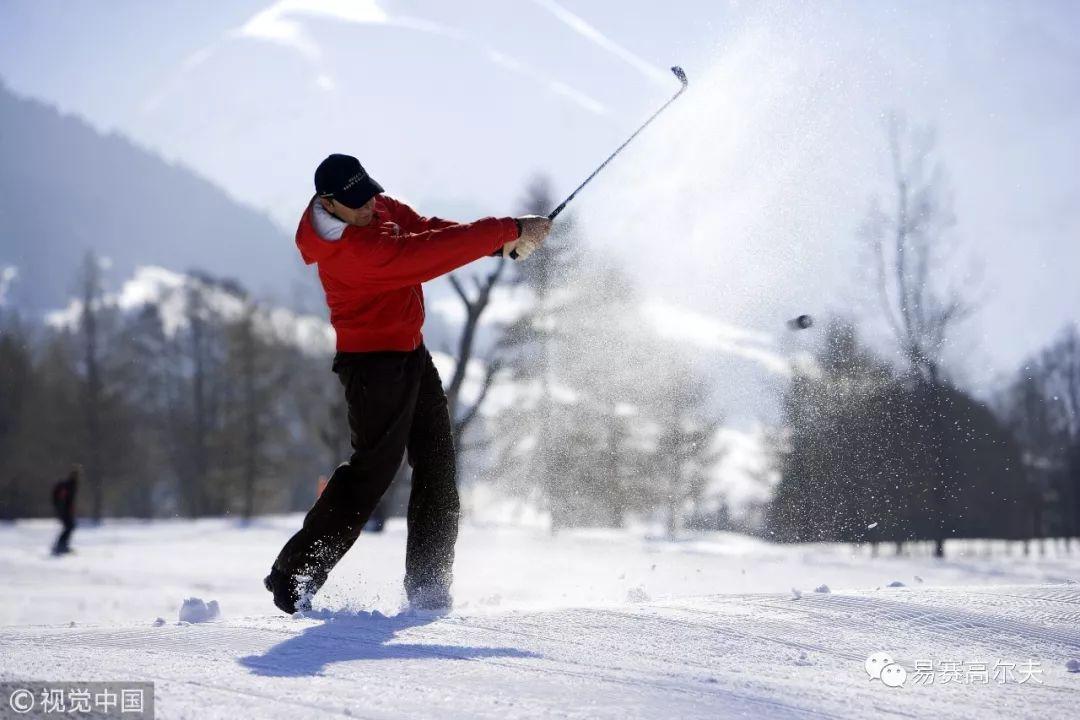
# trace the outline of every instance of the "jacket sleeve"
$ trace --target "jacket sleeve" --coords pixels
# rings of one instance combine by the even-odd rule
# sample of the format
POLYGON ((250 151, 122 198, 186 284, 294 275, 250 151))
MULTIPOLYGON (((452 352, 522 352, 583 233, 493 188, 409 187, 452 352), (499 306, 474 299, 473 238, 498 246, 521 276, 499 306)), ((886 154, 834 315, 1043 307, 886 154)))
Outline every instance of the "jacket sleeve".
POLYGON ((405 203, 384 195, 383 198, 390 209, 394 221, 407 233, 420 233, 431 230, 439 230, 457 225, 460 223, 436 217, 423 217, 405 203))
POLYGON ((356 228, 347 228, 343 237, 345 242, 333 259, 333 273, 350 285, 383 290, 415 285, 443 275, 491 253, 517 238, 517 226, 513 218, 485 218, 469 224, 453 224, 439 229, 395 235, 381 234, 375 237, 356 237, 356 228))

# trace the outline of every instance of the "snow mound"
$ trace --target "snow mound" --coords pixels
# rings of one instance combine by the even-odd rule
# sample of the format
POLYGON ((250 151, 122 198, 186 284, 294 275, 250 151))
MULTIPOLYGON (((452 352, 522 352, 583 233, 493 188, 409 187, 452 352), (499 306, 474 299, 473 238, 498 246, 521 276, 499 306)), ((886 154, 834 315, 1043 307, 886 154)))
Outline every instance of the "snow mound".
POLYGON ((828 585, 822 584, 814 589, 814 593, 831 593, 831 590, 828 585))
POLYGON ((798 600, 802 598, 802 592, 798 589, 793 587, 791 590, 793 600, 798 600))
POLYGON ((200 598, 192 597, 184 600, 179 612, 179 622, 196 623, 209 622, 220 618, 220 608, 216 600, 212 600, 207 603, 200 598))
POLYGON ((629 589, 626 594, 626 598, 627 602, 634 603, 648 602, 650 598, 644 587, 639 585, 639 586, 629 589))

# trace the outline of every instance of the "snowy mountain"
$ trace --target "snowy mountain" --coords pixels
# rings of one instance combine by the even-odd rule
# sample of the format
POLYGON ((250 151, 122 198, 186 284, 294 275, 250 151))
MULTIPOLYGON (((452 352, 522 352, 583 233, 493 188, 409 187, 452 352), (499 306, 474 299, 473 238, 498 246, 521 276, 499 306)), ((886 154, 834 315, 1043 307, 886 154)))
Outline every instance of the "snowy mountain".
POLYGON ((169 163, 116 134, 102 135, 78 117, 62 115, 46 104, 16 96, 0 85, 0 221, 0 301, 39 311, 59 305, 74 286, 76 269, 87 249, 109 259, 116 277, 128 277, 138 266, 154 264, 177 269, 208 268, 216 275, 234 277, 259 294, 288 286, 298 267, 290 238, 264 215, 230 198, 226 192, 182 166, 169 163))
MULTIPOLYGON (((155 266, 136 267, 132 277, 124 281, 117 292, 104 294, 102 304, 128 314, 151 304, 157 308, 165 334, 170 337, 189 323, 186 315, 189 290, 198 290, 204 304, 225 321, 235 321, 242 317, 246 309, 246 299, 226 283, 216 283, 208 278, 179 273, 155 266)), ((260 304, 254 316, 255 329, 263 338, 293 345, 306 354, 328 356, 334 353, 335 339, 333 328, 321 317, 296 313, 288 309, 268 304, 260 304)), ((65 308, 46 313, 46 321, 56 327, 77 328, 83 305, 80 300, 72 299, 65 308)))

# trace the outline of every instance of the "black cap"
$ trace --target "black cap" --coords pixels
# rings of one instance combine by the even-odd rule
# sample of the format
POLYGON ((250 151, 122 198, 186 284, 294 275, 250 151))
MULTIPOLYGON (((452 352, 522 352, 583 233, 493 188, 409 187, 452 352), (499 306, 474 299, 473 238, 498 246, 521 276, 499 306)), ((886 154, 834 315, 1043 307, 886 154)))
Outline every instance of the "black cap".
POLYGON ((315 172, 314 181, 317 194, 321 197, 331 198, 350 208, 356 209, 361 207, 377 194, 384 192, 382 186, 369 176, 356 157, 340 154, 332 154, 322 161, 315 172))

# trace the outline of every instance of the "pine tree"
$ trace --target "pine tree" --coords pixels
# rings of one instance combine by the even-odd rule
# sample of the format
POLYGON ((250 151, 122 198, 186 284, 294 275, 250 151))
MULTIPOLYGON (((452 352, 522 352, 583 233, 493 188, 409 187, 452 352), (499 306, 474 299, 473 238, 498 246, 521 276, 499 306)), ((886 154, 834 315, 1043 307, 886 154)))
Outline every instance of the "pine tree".
MULTIPOLYGON (((561 514, 557 506, 566 493, 562 483, 573 463, 569 461, 580 447, 575 438, 556 438, 555 433, 566 426, 555 421, 558 407, 555 395, 559 390, 552 368, 555 347, 560 338, 557 328, 566 303, 580 292, 577 282, 580 242, 572 216, 564 215, 541 247, 525 262, 515 264, 515 284, 529 299, 529 309, 506 329, 499 348, 506 377, 512 384, 515 399, 514 406, 502 412, 495 426, 528 428, 529 432, 510 437, 496 431, 498 462, 495 471, 513 496, 538 500, 553 512, 553 528, 561 514)), ((528 187, 520 209, 523 214, 546 215, 555 204, 549 181, 537 177, 528 187)))
POLYGON ((708 391, 704 383, 697 378, 686 364, 673 354, 668 361, 669 368, 660 387, 654 404, 659 430, 654 454, 657 503, 664 508, 668 535, 673 538, 684 525, 684 517, 697 517, 699 506, 708 488, 710 472, 723 457, 723 449, 715 445, 720 423, 719 418, 712 416, 706 407, 708 391))
POLYGON ((84 380, 82 392, 82 412, 85 424, 87 460, 85 470, 91 498, 91 517, 96 522, 100 522, 103 514, 105 472, 102 435, 104 398, 101 359, 103 341, 99 321, 103 309, 103 294, 100 262, 93 251, 89 251, 84 258, 81 270, 80 283, 81 308, 80 323, 84 380))
POLYGON ((176 512, 176 499, 172 491, 176 483, 171 457, 182 451, 172 430, 178 414, 176 404, 180 396, 176 344, 166 336, 159 307, 154 304, 147 304, 132 312, 124 323, 118 340, 117 359, 117 381, 125 414, 130 420, 122 451, 116 458, 130 469, 114 509, 118 514, 146 517, 176 512))
POLYGON ((9 520, 30 515, 41 505, 33 499, 32 483, 28 482, 28 468, 21 436, 33 403, 33 394, 37 384, 36 371, 31 354, 29 331, 17 314, 5 312, 0 307, 0 469, 0 520, 9 520))

